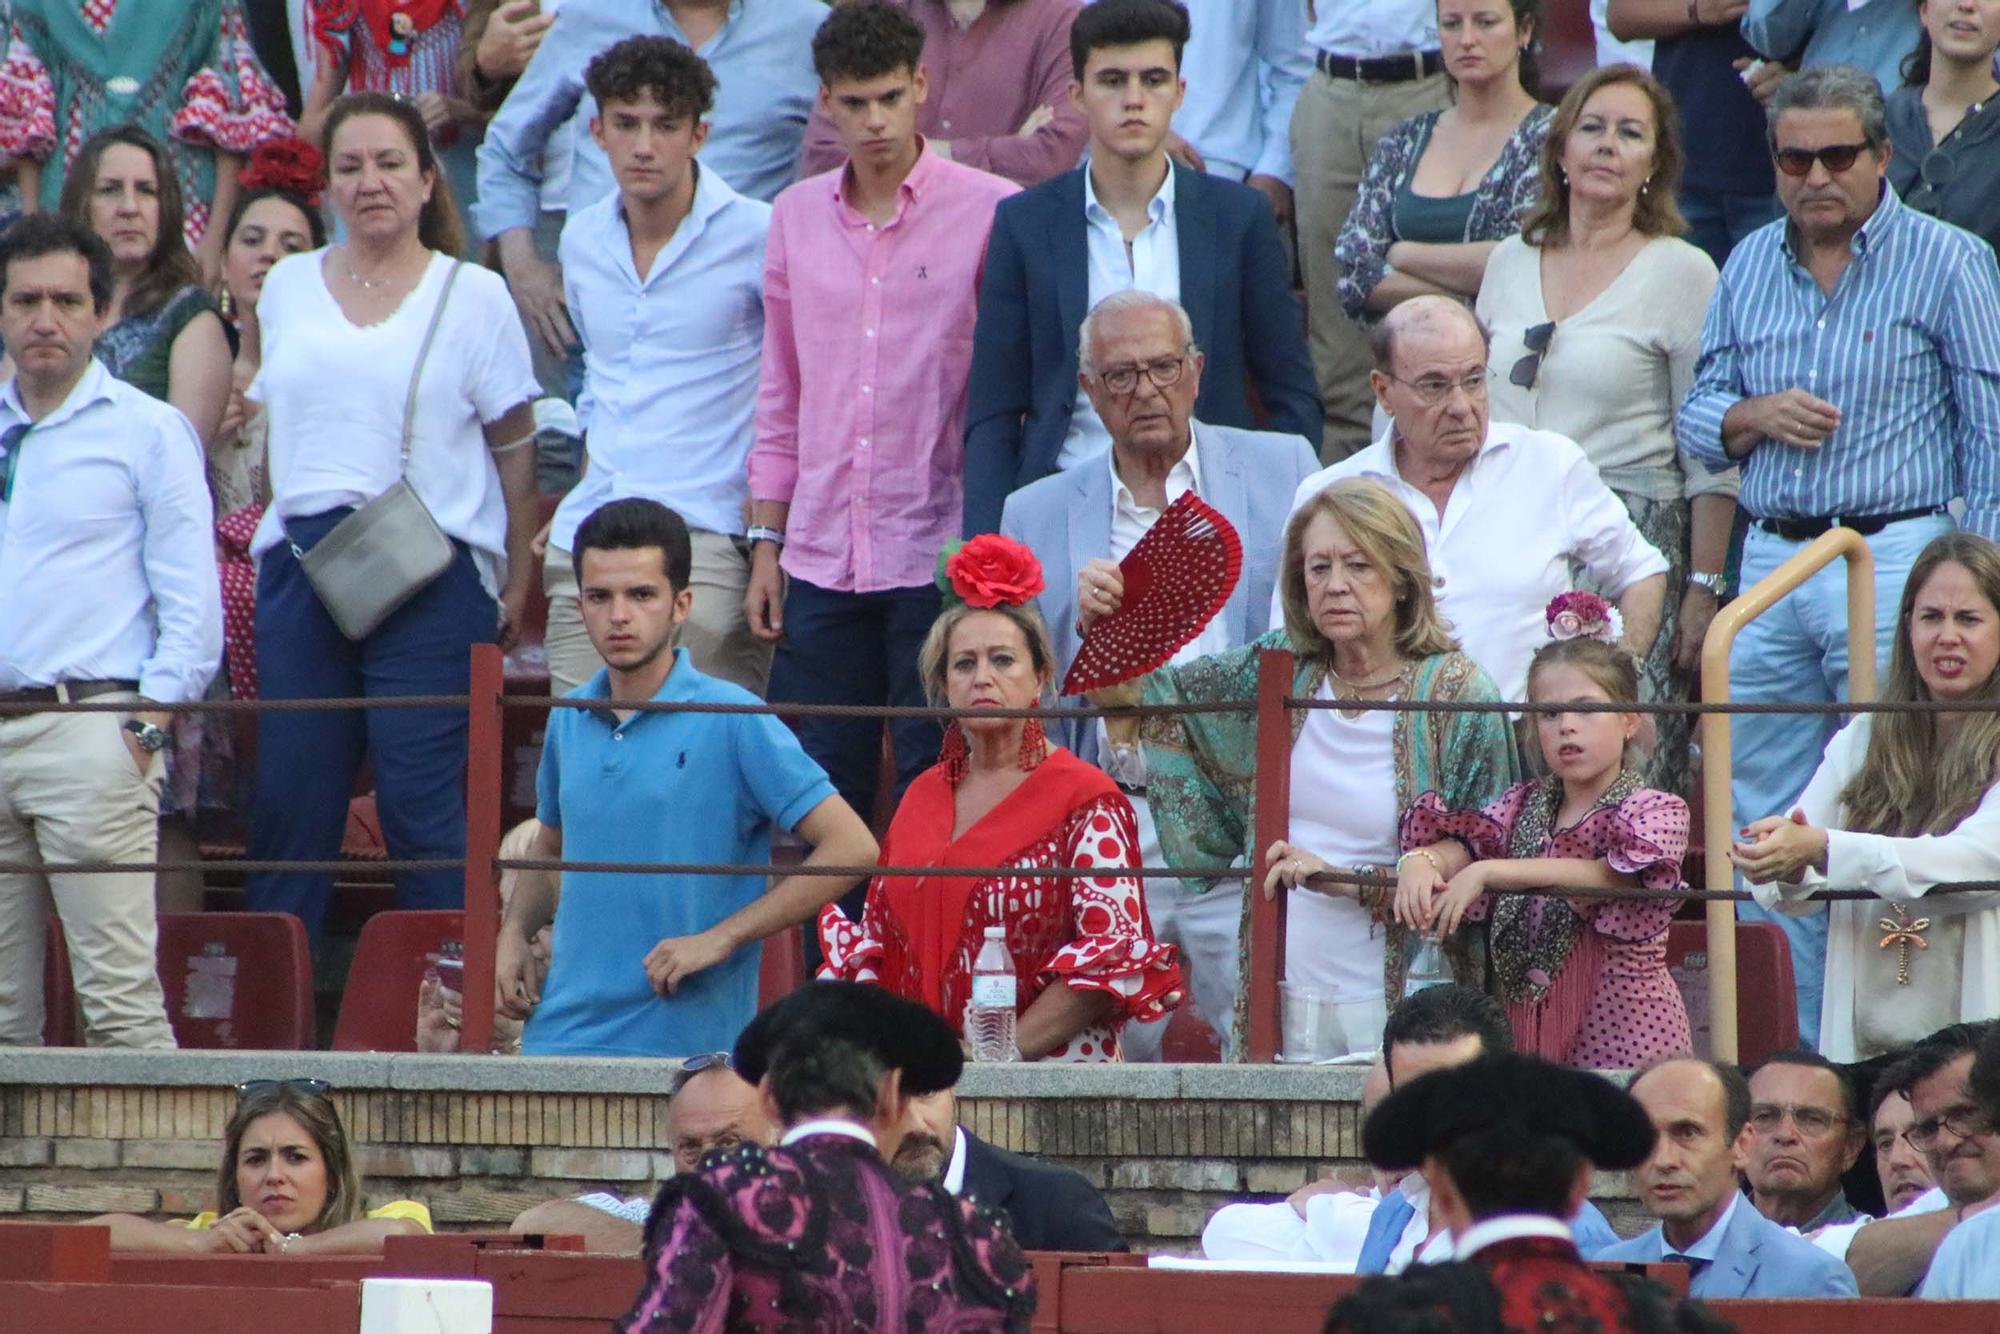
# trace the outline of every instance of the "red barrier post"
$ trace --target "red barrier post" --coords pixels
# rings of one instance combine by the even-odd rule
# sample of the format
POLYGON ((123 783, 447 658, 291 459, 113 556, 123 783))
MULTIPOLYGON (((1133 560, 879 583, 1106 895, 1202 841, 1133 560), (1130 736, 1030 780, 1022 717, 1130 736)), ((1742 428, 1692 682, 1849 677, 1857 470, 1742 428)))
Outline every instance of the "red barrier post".
POLYGON ((498 645, 478 644, 471 649, 466 807, 467 819, 464 883, 464 1001, 460 1050, 484 1054, 493 1048, 495 974, 499 901, 495 867, 501 835, 502 714, 499 700, 505 686, 504 657, 498 645))
POLYGON ((1266 900, 1260 889, 1269 870, 1265 855, 1272 844, 1289 836, 1289 764, 1292 739, 1290 711, 1285 707, 1295 681, 1295 660, 1288 650, 1266 649, 1259 652, 1257 695, 1255 809, 1251 878, 1243 890, 1251 896, 1247 1060, 1266 1064, 1277 1059, 1282 1037, 1279 983, 1283 978, 1286 895, 1266 900))

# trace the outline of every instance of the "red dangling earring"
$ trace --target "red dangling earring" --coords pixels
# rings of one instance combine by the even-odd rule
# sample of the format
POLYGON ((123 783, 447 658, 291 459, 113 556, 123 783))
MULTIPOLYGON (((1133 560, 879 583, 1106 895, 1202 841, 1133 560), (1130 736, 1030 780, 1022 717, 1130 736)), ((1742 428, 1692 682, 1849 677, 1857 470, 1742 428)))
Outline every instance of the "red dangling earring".
POLYGON ((961 784, 969 772, 969 748, 964 732, 956 721, 951 721, 944 729, 940 758, 947 783, 954 788, 961 784))
POLYGON ((1042 762, 1046 753, 1046 736, 1039 718, 1028 718, 1024 723, 1018 760, 1019 768, 1024 772, 1031 772, 1042 762))

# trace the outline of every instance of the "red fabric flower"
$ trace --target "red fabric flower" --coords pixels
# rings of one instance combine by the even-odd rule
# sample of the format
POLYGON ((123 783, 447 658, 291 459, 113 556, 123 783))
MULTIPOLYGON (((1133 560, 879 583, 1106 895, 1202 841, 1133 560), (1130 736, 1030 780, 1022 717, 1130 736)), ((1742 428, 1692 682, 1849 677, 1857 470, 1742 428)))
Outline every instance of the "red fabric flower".
POLYGON ((246 191, 269 188, 283 190, 298 196, 314 207, 318 206, 325 175, 325 158, 318 148, 302 138, 289 137, 260 144, 252 151, 249 161, 239 175, 239 186, 246 191))
POLYGON ((946 563, 946 572, 954 592, 968 605, 983 609, 1024 603, 1044 590, 1045 584, 1041 564, 1030 548, 999 534, 985 534, 967 541, 946 563))
POLYGON ((1622 620, 1614 607, 1603 598, 1587 591, 1572 591, 1559 595, 1550 601, 1545 611, 1548 632, 1551 638, 1558 641, 1581 637, 1592 638, 1607 643, 1615 643, 1622 632, 1622 620))

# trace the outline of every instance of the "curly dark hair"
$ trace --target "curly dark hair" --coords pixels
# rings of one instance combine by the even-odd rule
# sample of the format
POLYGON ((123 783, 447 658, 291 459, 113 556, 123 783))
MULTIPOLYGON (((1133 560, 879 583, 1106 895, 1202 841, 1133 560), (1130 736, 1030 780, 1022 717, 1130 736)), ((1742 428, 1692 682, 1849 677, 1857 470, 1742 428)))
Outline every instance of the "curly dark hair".
POLYGON ((836 5, 813 37, 812 52, 815 70, 823 86, 837 79, 870 80, 903 70, 916 71, 926 39, 922 27, 901 7, 883 0, 863 0, 859 3, 836 5))
POLYGON ((588 91, 601 107, 608 102, 634 102, 647 93, 674 119, 698 119, 711 110, 717 82, 707 62, 686 45, 666 36, 650 35, 625 38, 600 52, 590 62, 583 77, 588 91))
POLYGON ((1107 46, 1131 46, 1154 40, 1167 40, 1172 46, 1177 71, 1192 28, 1186 8, 1174 0, 1098 0, 1079 11, 1071 29, 1070 46, 1074 77, 1081 84, 1090 52, 1107 46))

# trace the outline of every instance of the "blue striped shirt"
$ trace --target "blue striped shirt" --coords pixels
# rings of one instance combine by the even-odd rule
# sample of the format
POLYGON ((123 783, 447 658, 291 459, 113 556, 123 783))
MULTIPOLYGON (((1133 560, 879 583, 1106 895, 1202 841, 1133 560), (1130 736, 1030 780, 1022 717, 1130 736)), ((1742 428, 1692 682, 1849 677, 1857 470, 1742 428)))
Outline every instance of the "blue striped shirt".
POLYGON ((1784 217, 1754 232, 1730 253, 1708 311, 1694 386, 1678 412, 1676 432, 1680 449, 1715 471, 1732 465, 1721 438, 1724 415, 1740 400, 1798 387, 1840 409, 1841 425, 1816 449, 1763 440, 1742 461, 1741 506, 1758 518, 1802 518, 1893 513, 1965 498, 1967 527, 2000 539, 2000 272, 1993 250, 1978 237, 1907 209, 1885 184, 1880 204, 1853 239, 1854 256, 1828 296, 1797 259, 1784 217))

